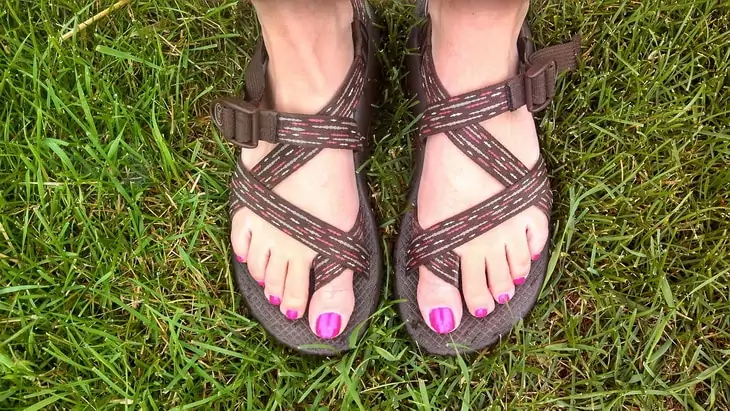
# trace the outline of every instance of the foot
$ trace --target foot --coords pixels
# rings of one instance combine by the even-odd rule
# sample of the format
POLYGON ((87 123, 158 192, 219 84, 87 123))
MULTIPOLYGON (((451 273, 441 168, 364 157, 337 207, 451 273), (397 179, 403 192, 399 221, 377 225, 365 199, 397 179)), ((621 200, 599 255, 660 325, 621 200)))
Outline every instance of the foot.
MULTIPOLYGON (((464 313, 460 291, 423 267, 419 268, 418 303, 423 317, 433 330, 446 335, 458 327, 465 314, 480 318, 488 316, 497 305, 508 303, 530 272, 531 262, 540 256, 548 236, 548 220, 540 210, 532 207, 483 235, 456 249, 460 261, 463 296, 468 313, 464 313)), ((450 95, 458 95, 500 82, 518 74, 517 38, 528 7, 528 2, 483 1, 485 2, 432 0, 431 4, 433 57, 437 73, 450 95)), ((469 159, 442 134, 428 138, 418 198, 418 219, 423 227, 427 228, 486 200, 504 189, 502 185, 469 159)), ((484 122, 482 126, 529 168, 535 165, 539 157, 539 146, 533 117, 525 108, 506 113, 484 122)))
MULTIPOLYGON (((269 105, 279 111, 313 115, 327 105, 344 80, 352 63, 354 53, 350 25, 353 18, 350 2, 345 2, 346 7, 334 7, 338 11, 326 10, 299 10, 310 6, 292 2, 290 7, 270 11, 271 3, 255 4, 261 21, 269 59, 267 81, 273 101, 269 105)), ((312 331, 321 338, 330 339, 337 337, 346 326, 354 307, 353 271, 347 270, 311 296, 309 294, 310 270, 317 253, 275 228, 248 209, 242 209, 233 216, 231 238, 233 249, 239 262, 247 264, 249 272, 260 285, 270 303, 279 307, 281 315, 293 321, 302 318, 309 307, 308 319, 312 331)), ((355 223, 359 207, 353 152, 344 150, 326 149, 272 190, 297 207, 344 231, 349 231, 355 223)), ((251 169, 273 149, 274 145, 260 141, 258 148, 242 150, 241 159, 246 168, 251 169)))

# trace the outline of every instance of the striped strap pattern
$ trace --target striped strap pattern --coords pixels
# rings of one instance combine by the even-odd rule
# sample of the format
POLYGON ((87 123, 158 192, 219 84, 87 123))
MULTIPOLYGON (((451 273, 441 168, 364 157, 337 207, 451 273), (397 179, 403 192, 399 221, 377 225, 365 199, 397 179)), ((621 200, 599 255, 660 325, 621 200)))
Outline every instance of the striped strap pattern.
POLYGON ((305 115, 289 113, 282 113, 271 110, 262 109, 242 99, 226 97, 214 101, 212 111, 214 122, 224 137, 231 142, 244 148, 255 148, 260 140, 273 144, 278 143, 294 145, 309 148, 328 148, 360 151, 364 149, 365 138, 360 133, 357 123, 351 118, 332 115, 305 115))
POLYGON ((424 230, 419 227, 409 249, 408 267, 412 269, 425 264, 432 272, 451 284, 458 284, 458 265, 453 264, 454 255, 453 250, 480 236, 534 205, 547 214, 551 206, 552 198, 544 162, 541 158, 536 167, 514 185, 485 201, 455 216, 424 230), (449 263, 440 261, 445 258, 449 263))
POLYGON ((421 80, 429 103, 421 120, 419 129, 421 139, 443 132, 455 146, 505 187, 503 191, 479 204, 427 229, 423 229, 414 217, 415 234, 409 248, 407 264, 410 272, 417 272, 416 267, 423 266, 448 283, 459 287, 459 259, 454 250, 493 229, 505 221, 534 206, 548 216, 552 205, 552 197, 544 159, 540 157, 533 168, 529 169, 483 127, 480 123, 503 113, 516 110, 525 105, 532 111, 546 107, 554 95, 556 77, 557 73, 575 66, 580 43, 577 37, 570 43, 535 53, 533 61, 541 66, 539 70, 530 66, 530 61, 522 57, 527 64, 526 71, 502 83, 458 96, 450 96, 437 77, 432 57, 430 39, 430 22, 427 21, 421 59, 421 80), (535 85, 541 90, 537 95, 531 91, 535 85))
MULTIPOLYGON (((353 150, 363 150, 366 141, 353 117, 364 91, 367 48, 369 43, 364 23, 367 16, 363 0, 352 0, 356 19, 353 29, 356 55, 346 80, 327 106, 316 115, 308 116, 278 113, 274 137, 268 137, 266 133, 258 133, 279 144, 256 165, 248 171, 239 159, 231 180, 230 215, 243 208, 247 208, 272 225, 316 252, 317 256, 313 265, 315 291, 325 285, 347 269, 367 275, 370 252, 365 245, 364 232, 364 217, 361 210, 352 229, 347 233, 296 207, 272 191, 275 187, 326 148, 353 150)), ((247 70, 246 81, 253 79, 252 85, 246 87, 250 100, 244 104, 258 105, 264 93, 264 77, 265 49, 261 45, 257 50, 263 56, 255 56, 252 61, 257 63, 257 67, 251 67, 247 70)), ((214 105, 213 116, 217 112, 214 105)))

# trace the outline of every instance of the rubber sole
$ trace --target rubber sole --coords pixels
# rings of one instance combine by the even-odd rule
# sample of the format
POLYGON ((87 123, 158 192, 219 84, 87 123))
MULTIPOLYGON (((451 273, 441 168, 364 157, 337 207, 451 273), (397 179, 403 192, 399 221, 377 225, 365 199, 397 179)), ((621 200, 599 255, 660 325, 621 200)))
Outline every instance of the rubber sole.
MULTIPOLYGON (((363 173, 356 173, 360 205, 360 209, 363 214, 365 230, 363 234, 370 257, 368 273, 356 273, 353 283, 355 305, 349 323, 339 336, 330 340, 321 339, 311 330, 308 320, 308 309, 300 319, 293 321, 286 318, 280 311, 278 306, 271 305, 266 298, 261 287, 250 274, 246 265, 236 261, 233 253, 231 259, 237 286, 250 313, 276 341, 301 353, 310 355, 325 356, 339 355, 353 348, 367 328, 370 317, 376 310, 380 299, 383 276, 383 257, 380 243, 379 228, 370 202, 371 194, 363 173)), ((372 109, 370 105, 377 93, 377 85, 380 69, 375 51, 379 42, 380 34, 372 22, 372 11, 366 3, 371 19, 367 27, 370 40, 367 67, 367 82, 363 99, 355 114, 358 124, 364 124, 363 129, 369 130, 372 109)), ((356 154, 356 164, 358 168, 369 157, 369 149, 364 152, 356 154)), ((314 292, 314 276, 310 271, 310 297, 314 292)))
MULTIPOLYGON (((398 304, 398 311, 410 336, 418 346, 430 353, 440 355, 456 355, 482 350, 498 342, 511 331, 518 322, 527 316, 535 304, 544 282, 550 257, 550 240, 546 245, 542 254, 538 260, 532 263, 531 270, 525 283, 517 288, 514 297, 508 304, 498 306, 485 318, 475 318, 466 310, 459 327, 448 335, 436 334, 423 319, 417 303, 418 269, 407 270, 407 251, 414 235, 414 211, 409 211, 403 217, 398 238, 395 247, 396 274, 394 284, 396 298, 404 301, 398 304)), ((419 103, 414 109, 416 115, 420 115, 425 109, 426 94, 420 85, 420 53, 409 56, 409 87, 416 96, 419 103)), ((416 164, 408 200, 409 204, 416 205, 423 161, 424 147, 417 143, 416 152, 416 164)), ((415 27, 409 39, 409 49, 420 50, 420 27, 415 27)), ((427 1, 418 1, 416 7, 416 12, 419 19, 426 19, 427 1)), ((525 41, 530 33, 526 26, 521 41, 525 41)), ((521 47, 528 47, 532 50, 532 44, 522 44, 521 47)), ((462 297, 462 304, 466 305, 462 297)))

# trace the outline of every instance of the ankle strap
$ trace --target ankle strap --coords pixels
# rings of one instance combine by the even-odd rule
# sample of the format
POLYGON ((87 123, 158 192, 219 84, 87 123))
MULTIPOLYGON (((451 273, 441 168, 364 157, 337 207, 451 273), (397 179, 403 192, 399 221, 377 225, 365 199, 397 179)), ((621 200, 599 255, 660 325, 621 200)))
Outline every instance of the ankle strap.
MULTIPOLYGON (((480 123, 508 111, 514 111, 525 105, 530 112, 537 112, 546 108, 555 96, 558 73, 575 68, 580 50, 580 39, 577 35, 570 43, 549 47, 533 54, 529 47, 520 47, 521 73, 503 82, 456 96, 448 96, 438 101, 432 101, 424 112, 420 124, 420 137, 423 138, 444 132, 458 130, 468 125, 480 123)), ((430 58, 422 67, 427 78, 432 78, 435 83, 440 84, 430 58)), ((426 46, 423 53, 431 53, 426 38, 426 46)))

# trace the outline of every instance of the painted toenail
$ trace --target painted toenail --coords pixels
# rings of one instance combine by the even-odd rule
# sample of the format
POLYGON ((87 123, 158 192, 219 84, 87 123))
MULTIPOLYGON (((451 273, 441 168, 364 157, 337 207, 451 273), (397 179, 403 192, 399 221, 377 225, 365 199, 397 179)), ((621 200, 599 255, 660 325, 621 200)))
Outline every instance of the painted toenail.
POLYGON ((439 334, 447 334, 455 329, 455 322, 453 313, 451 309, 442 307, 431 310, 429 315, 430 319, 431 325, 435 331, 439 334))
POLYGON ((281 303, 281 299, 278 297, 273 295, 269 297, 269 302, 273 305, 280 305, 281 303))
POLYGON ((525 277, 521 277, 514 280, 514 284, 518 286, 522 285, 526 282, 526 278, 525 277))
POLYGON ((533 261, 537 261, 539 260, 541 256, 540 254, 537 254, 532 256, 532 261, 535 262, 533 261))
POLYGON ((505 304, 510 301, 511 298, 509 294, 505 293, 503 294, 501 294, 498 298, 498 303, 501 304, 505 304))
POLYGON ((341 315, 334 313, 326 313, 320 315, 317 320, 316 327, 316 333, 320 338, 325 339, 330 339, 334 338, 339 334, 341 325, 341 315))
POLYGON ((479 318, 483 318, 487 316, 488 314, 488 310, 485 308, 480 308, 475 311, 475 317, 479 318))
POLYGON ((291 320, 296 320, 298 317, 298 311, 289 309, 291 310, 287 310, 286 315, 287 318, 291 320))
POLYGON ((258 281, 257 283, 260 285, 258 286, 265 287, 265 282, 263 281, 258 281))
POLYGON ((246 258, 242 256, 238 255, 237 254, 237 258, 236 256, 238 262, 240 263, 244 263, 246 262, 246 258))

